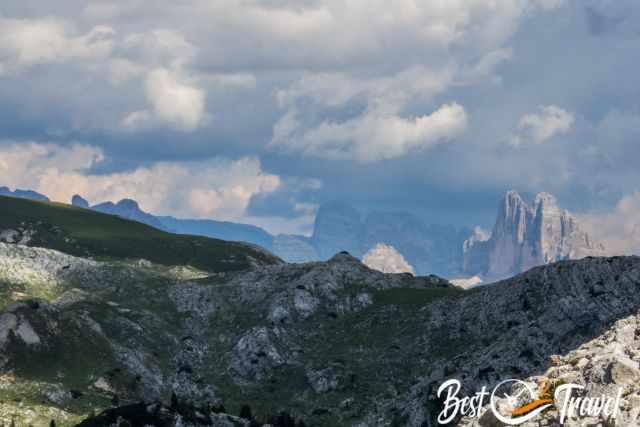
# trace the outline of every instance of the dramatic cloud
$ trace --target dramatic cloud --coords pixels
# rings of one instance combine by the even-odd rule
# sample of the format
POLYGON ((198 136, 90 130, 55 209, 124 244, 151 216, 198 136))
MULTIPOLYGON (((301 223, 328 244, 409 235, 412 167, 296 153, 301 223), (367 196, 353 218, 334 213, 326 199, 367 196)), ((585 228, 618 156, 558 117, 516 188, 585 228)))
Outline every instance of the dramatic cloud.
POLYGON ((553 105, 540 107, 539 113, 528 114, 522 117, 518 125, 518 133, 512 138, 511 142, 515 145, 528 144, 528 143, 537 144, 543 144, 555 136, 565 134, 571 130, 575 120, 573 114, 553 105))
POLYGON ((91 60, 108 56, 113 48, 114 29, 108 26, 97 26, 84 34, 78 34, 74 31, 69 30, 69 24, 61 20, 51 18, 31 20, 17 19, 5 19, 0 16, 0 71, 17 71, 20 67, 57 62, 91 60))
POLYGON ((45 194, 54 200, 68 203, 74 194, 80 194, 93 203, 109 200, 119 200, 123 198, 135 198, 144 209, 157 214, 170 214, 184 217, 215 218, 231 220, 242 220, 251 197, 264 192, 272 192, 279 188, 281 182, 278 176, 264 173, 258 160, 254 158, 243 158, 236 160, 219 159, 185 162, 159 162, 146 167, 139 167, 129 171, 106 174, 96 174, 91 171, 105 159, 101 149, 84 145, 65 147, 50 144, 22 143, 0 147, 0 182, 15 188, 30 188, 45 194))
POLYGON ((335 159, 352 159, 364 163, 400 157, 414 150, 425 149, 453 138, 461 133, 466 127, 467 118, 464 109, 456 103, 443 106, 431 114, 407 119, 397 116, 395 110, 387 105, 378 105, 358 118, 340 123, 324 122, 312 129, 301 129, 294 112, 290 111, 276 126, 272 145, 284 147, 289 150, 300 152, 306 155, 335 159))
MULTIPOLYGON (((362 210, 411 210, 429 222, 491 225, 497 199, 505 189, 515 187, 525 192, 551 191, 572 211, 610 210, 625 195, 639 191, 640 173, 634 161, 640 155, 638 109, 640 81, 637 75, 640 7, 636 0, 430 0, 366 1, 320 0, 189 0, 75 1, 4 0, 0 8, 0 138, 19 141, 47 141, 70 148, 74 141, 88 141, 102 159, 79 175, 100 177, 164 167, 215 163, 217 170, 229 170, 234 159, 254 159, 262 175, 279 177, 278 190, 253 192, 243 217, 286 231, 289 224, 307 223, 318 203, 338 198, 357 203, 362 210), (297 190, 294 182, 322 182, 322 188, 297 190)), ((191 214, 223 211, 209 208, 211 200, 244 200, 246 192, 229 190, 233 185, 196 185, 197 191, 181 198, 191 214)), ((190 181, 179 184, 190 189, 190 181)))

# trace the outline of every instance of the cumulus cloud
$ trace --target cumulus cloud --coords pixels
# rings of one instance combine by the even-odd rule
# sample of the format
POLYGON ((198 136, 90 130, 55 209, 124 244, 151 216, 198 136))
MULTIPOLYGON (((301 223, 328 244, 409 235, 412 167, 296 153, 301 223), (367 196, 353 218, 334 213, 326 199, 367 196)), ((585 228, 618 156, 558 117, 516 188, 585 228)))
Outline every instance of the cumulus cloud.
POLYGON ((451 207, 451 188, 480 201, 507 185, 517 185, 535 192, 539 186, 559 193, 576 184, 601 187, 603 168, 611 168, 606 183, 611 190, 627 192, 639 173, 628 164, 622 178, 618 158, 632 159, 626 145, 615 153, 592 142, 588 128, 612 109, 633 111, 639 84, 631 71, 637 65, 632 52, 637 43, 619 36, 634 37, 632 11, 639 10, 633 0, 571 2, 555 0, 502 0, 400 1, 284 0, 250 1, 158 0, 151 8, 146 0, 103 0, 87 3, 84 10, 67 1, 54 4, 6 0, 1 8, 4 18, 29 26, 54 21, 50 37, 32 37, 33 46, 25 46, 0 36, 0 68, 6 70, 0 84, 3 101, 2 123, 6 137, 62 141, 91 141, 104 147, 111 157, 100 169, 131 167, 173 157, 268 155, 270 169, 280 174, 321 178, 325 184, 318 201, 336 195, 363 200, 370 196, 386 206, 399 184, 405 189, 407 206, 414 206, 417 194, 423 206, 443 203, 442 213, 451 207), (531 106, 553 104, 577 115, 569 134, 556 133, 540 145, 546 134, 530 131, 539 123, 520 121, 524 113, 544 117, 544 112, 532 110, 531 106), (425 138, 425 119, 455 101, 464 109, 467 131, 443 132, 425 138), (590 35, 585 7, 598 5, 599 16, 614 4, 619 9, 590 35), (385 164, 385 170, 327 162, 326 158, 354 159, 363 163, 389 158, 398 159, 385 164), (53 48, 54 56, 43 55, 48 39, 102 47, 94 50, 53 48), (187 107, 177 113, 166 100, 174 87, 187 107), (97 28, 113 29, 102 38, 83 38, 97 28), (511 136, 519 136, 520 147, 504 146, 511 136), (540 73, 543 66, 568 73, 540 73), (595 161, 602 152, 609 156, 605 163, 595 161), (379 129, 384 138, 368 138, 379 129), (550 143, 561 134, 564 144, 550 143), (583 151, 595 146, 588 160, 583 151), (588 63, 596 51, 600 61, 588 63), (295 161, 305 154, 313 158, 295 161))
POLYGON ((330 159, 347 159, 367 163, 400 157, 414 150, 424 150, 454 138, 466 129, 467 118, 464 108, 456 103, 444 105, 430 114, 409 118, 398 117, 397 112, 382 105, 372 108, 357 118, 342 122, 324 122, 311 129, 301 128, 296 116, 295 110, 292 110, 276 124, 271 145, 307 155, 330 159))
POLYGON ((390 76, 359 79, 340 73, 308 73, 285 89, 276 94, 280 106, 287 110, 275 125, 270 146, 292 152, 327 159, 346 159, 366 163, 401 157, 414 150, 424 150, 454 138, 465 130, 468 118, 463 107, 456 103, 446 104, 430 114, 403 117, 402 110, 412 98, 429 99, 434 95, 443 91, 451 83, 451 70, 447 67, 436 71, 421 67, 413 67, 390 76), (338 108, 353 102, 366 104, 365 111, 360 115, 343 121, 329 120, 313 123, 303 118, 303 111, 313 106, 319 110, 338 108))
POLYGON ((251 197, 259 193, 276 191, 281 185, 280 177, 264 172, 257 158, 246 157, 235 160, 220 158, 188 162, 157 162, 152 165, 118 173, 96 174, 91 171, 106 158, 99 148, 85 145, 75 145, 66 147, 50 144, 28 143, 0 146, 0 182, 13 188, 30 188, 45 194, 54 200, 68 203, 74 194, 80 194, 93 203, 130 197, 139 201, 143 209, 158 214, 169 214, 185 217, 212 218, 231 220, 242 220, 251 197))
POLYGON ((400 56, 389 49, 392 45, 400 54, 408 49, 419 49, 423 52, 442 54, 449 48, 471 45, 481 49, 498 46, 511 36, 521 18, 531 11, 554 9, 562 4, 563 0, 505 0, 497 3, 491 0, 450 0, 446 2, 403 0, 391 2, 380 0, 346 2, 339 0, 324 0, 308 2, 243 2, 232 0, 213 2, 200 1, 201 13, 209 19, 214 32, 220 32, 238 37, 233 51, 221 46, 210 46, 213 54, 209 60, 214 64, 222 62, 242 63, 252 51, 268 64, 275 62, 296 66, 313 64, 332 65, 354 62, 366 63, 381 55, 400 56))
MULTIPOLYGON (((125 2, 103 0, 86 5, 83 10, 65 5, 55 9, 43 8, 41 17, 10 0, 2 11, 11 18, 0 18, 0 71, 5 72, 38 64, 55 62, 59 73, 47 84, 48 92, 59 93, 54 102, 61 108, 74 107, 72 123, 92 123, 68 129, 58 123, 45 123, 47 119, 56 120, 56 110, 29 108, 46 129, 55 129, 55 133, 72 133, 81 141, 102 124, 102 131, 117 139, 122 137, 118 131, 122 127, 130 131, 169 127, 189 133, 220 121, 205 119, 223 117, 234 107, 234 127, 255 127, 252 114, 272 111, 273 99, 265 95, 272 92, 290 98, 314 78, 300 77, 302 69, 318 75, 317 82, 329 101, 341 106, 340 97, 378 97, 377 91, 397 91, 409 100, 439 92, 456 82, 493 78, 494 69, 511 55, 505 46, 523 18, 533 11, 553 9, 560 4, 561 0, 505 0, 497 4, 491 0, 454 0, 446 2, 402 0, 391 3, 380 0, 368 2, 344 2, 340 0, 288 1, 188 0, 178 3, 160 0, 151 9, 144 0, 125 2), (65 89, 80 82, 95 101, 90 105, 65 89), (215 96, 230 89, 247 91, 247 99, 239 100, 215 96), (80 63, 89 75, 65 72, 80 63)), ((51 71, 30 70, 30 83, 52 78, 51 71)), ((37 105, 44 95, 35 91, 26 97, 37 105)), ((254 145, 269 139, 263 134, 250 143, 254 145)), ((266 127, 249 129, 252 136, 264 131, 266 127)), ((15 99, 18 106, 26 104, 25 99, 15 99)), ((231 137, 237 137, 243 131, 236 131, 231 137)), ((302 123, 311 128, 317 124, 302 123)))
POLYGON ((180 76, 166 69, 151 70, 146 79, 146 95, 152 107, 152 111, 144 110, 130 113, 123 120, 123 125, 129 129, 136 129, 151 125, 154 119, 168 124, 179 130, 186 131, 193 131, 200 125, 205 116, 205 92, 199 88, 181 81, 180 76))
POLYGON ((357 78, 347 73, 306 73, 299 79, 293 82, 286 88, 277 91, 276 95, 279 105, 283 108, 312 102, 325 107, 335 107, 356 99, 384 101, 388 103, 396 103, 404 101, 413 96, 425 98, 441 93, 452 84, 455 71, 453 65, 432 68, 421 66, 414 66, 386 76, 379 76, 367 78, 357 78))
POLYGON ((511 143, 515 145, 530 144, 542 144, 556 136, 568 133, 572 129, 575 119, 572 113, 554 105, 540 107, 539 112, 528 114, 522 117, 519 122, 517 132, 511 139, 511 143))
POLYGON ((69 28, 70 24, 62 20, 50 18, 29 20, 23 19, 5 19, 0 17, 0 62, 5 70, 16 70, 24 66, 72 60, 78 61, 95 59, 108 56, 112 50, 115 30, 108 26, 97 26, 82 35, 69 28))

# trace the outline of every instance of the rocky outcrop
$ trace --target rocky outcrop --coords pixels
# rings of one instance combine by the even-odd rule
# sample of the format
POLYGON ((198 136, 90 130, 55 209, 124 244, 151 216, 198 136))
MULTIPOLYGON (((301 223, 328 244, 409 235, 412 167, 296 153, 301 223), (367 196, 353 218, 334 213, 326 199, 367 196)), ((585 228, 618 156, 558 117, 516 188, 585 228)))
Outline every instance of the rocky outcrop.
POLYGON ((409 273, 415 276, 415 272, 412 266, 408 264, 402 255, 393 247, 382 243, 379 243, 365 254, 362 261, 366 265, 370 268, 376 270, 386 273, 409 273))
MULTIPOLYGON (((601 398, 619 404, 615 418, 603 413, 580 415, 579 408, 571 414, 566 413, 563 425, 570 427, 597 426, 635 426, 640 425, 640 338, 640 314, 637 313, 617 321, 602 334, 596 338, 563 355, 553 355, 549 360, 551 366, 540 374, 524 379, 530 388, 537 391, 545 384, 574 384, 584 388, 572 391, 572 397, 577 398, 582 397, 601 398), (620 391, 621 400, 616 402, 620 391)), ((560 392, 549 409, 527 422, 520 424, 524 427, 538 427, 556 425, 561 417, 565 401, 568 397, 566 392, 560 392)), ((483 427, 500 424, 488 405, 482 408, 478 417, 468 417, 460 421, 460 427, 483 427)), ((503 406, 510 410, 514 409, 505 401, 503 406)))
POLYGON ((416 427, 433 424, 441 406, 434 392, 448 377, 461 380, 466 395, 507 378, 555 377, 566 373, 594 383, 622 385, 634 391, 638 359, 637 320, 623 322, 640 311, 640 257, 588 258, 545 265, 498 283, 465 292, 436 277, 414 277, 408 274, 386 274, 370 269, 349 253, 340 253, 323 263, 261 265, 244 271, 186 275, 175 269, 147 262, 84 260, 44 249, 3 245, 8 261, 0 264, 0 281, 18 292, 6 294, 12 303, 0 310, 0 358, 5 373, 16 372, 16 377, 0 376, 0 386, 29 399, 11 409, 13 414, 26 414, 43 401, 52 408, 68 408, 77 403, 70 390, 92 402, 108 402, 116 397, 123 403, 158 400, 168 403, 174 393, 180 402, 223 404, 236 409, 246 402, 265 411, 289 409, 310 425, 379 427, 393 425, 416 427), (43 280, 55 280, 55 289, 17 278, 40 277, 48 267, 52 270, 43 280), (13 274, 17 265, 22 273, 13 274))
POLYGON ((506 194, 499 207, 497 219, 490 237, 488 237, 478 228, 464 244, 464 273, 471 275, 480 275, 490 279, 504 278, 526 270, 535 266, 567 259, 577 259, 587 256, 600 256, 604 254, 604 247, 593 240, 582 228, 574 216, 559 207, 555 198, 547 193, 541 193, 536 196, 532 206, 528 205, 517 192, 511 191, 506 194))

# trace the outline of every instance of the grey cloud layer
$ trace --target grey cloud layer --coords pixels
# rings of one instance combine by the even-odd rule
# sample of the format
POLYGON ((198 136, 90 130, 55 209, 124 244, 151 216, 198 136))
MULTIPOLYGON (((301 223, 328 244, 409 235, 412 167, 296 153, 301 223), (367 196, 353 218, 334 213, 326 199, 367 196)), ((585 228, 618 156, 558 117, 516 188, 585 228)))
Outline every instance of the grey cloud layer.
MULTIPOLYGON (((556 0, 347 1, 339 0, 199 1, 63 1, 50 4, 32 0, 20 2, 9 0, 0 5, 0 124, 5 130, 5 151, 28 140, 67 148, 74 144, 98 151, 106 159, 80 174, 95 176, 133 173, 163 165, 222 158, 224 162, 207 164, 223 173, 234 163, 246 158, 260 160, 255 169, 284 183, 318 182, 322 185, 289 185, 248 192, 241 203, 214 199, 220 188, 212 182, 202 197, 209 203, 229 203, 232 218, 267 217, 282 228, 287 218, 298 218, 297 228, 307 220, 314 205, 329 198, 346 198, 368 207, 415 209, 441 223, 454 216, 463 198, 478 201, 477 215, 492 211, 498 193, 513 186, 528 192, 553 191, 573 209, 611 209, 622 196, 636 192, 639 172, 631 160, 637 153, 639 81, 633 70, 637 68, 640 6, 634 1, 556 0)), ((203 215, 193 204, 184 214, 203 215)))

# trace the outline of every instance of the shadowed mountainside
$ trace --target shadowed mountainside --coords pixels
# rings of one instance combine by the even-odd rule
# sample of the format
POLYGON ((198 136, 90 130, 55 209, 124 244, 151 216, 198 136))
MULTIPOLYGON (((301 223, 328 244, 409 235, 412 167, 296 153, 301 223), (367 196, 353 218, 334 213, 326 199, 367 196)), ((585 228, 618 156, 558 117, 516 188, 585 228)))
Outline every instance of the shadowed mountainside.
POLYGON ((416 278, 406 274, 385 274, 371 270, 345 252, 325 262, 292 265, 280 264, 256 266, 246 271, 211 274, 188 268, 177 269, 147 262, 85 260, 45 249, 0 244, 0 281, 4 286, 7 304, 0 316, 0 365, 3 373, 11 373, 10 385, 0 394, 7 407, 28 421, 27 409, 51 414, 63 426, 80 419, 88 412, 108 408, 115 401, 124 406, 144 400, 169 402, 172 395, 191 405, 224 404, 231 413, 238 414, 241 406, 248 402, 261 419, 283 410, 314 426, 429 426, 441 406, 433 393, 445 378, 460 378, 468 392, 508 377, 520 378, 545 371, 554 354, 565 354, 605 332, 617 320, 635 313, 640 306, 640 258, 591 258, 540 267, 494 285, 463 292, 436 276, 416 278), (17 398, 23 410, 9 403, 17 398))
POLYGON ((96 258, 114 258, 145 259, 159 264, 170 265, 188 265, 208 271, 242 270, 254 265, 280 263, 280 260, 263 249, 250 244, 230 242, 198 236, 179 235, 165 232, 141 223, 63 204, 43 202, 0 196, 0 241, 21 242, 28 245, 55 249, 72 255, 96 258))

